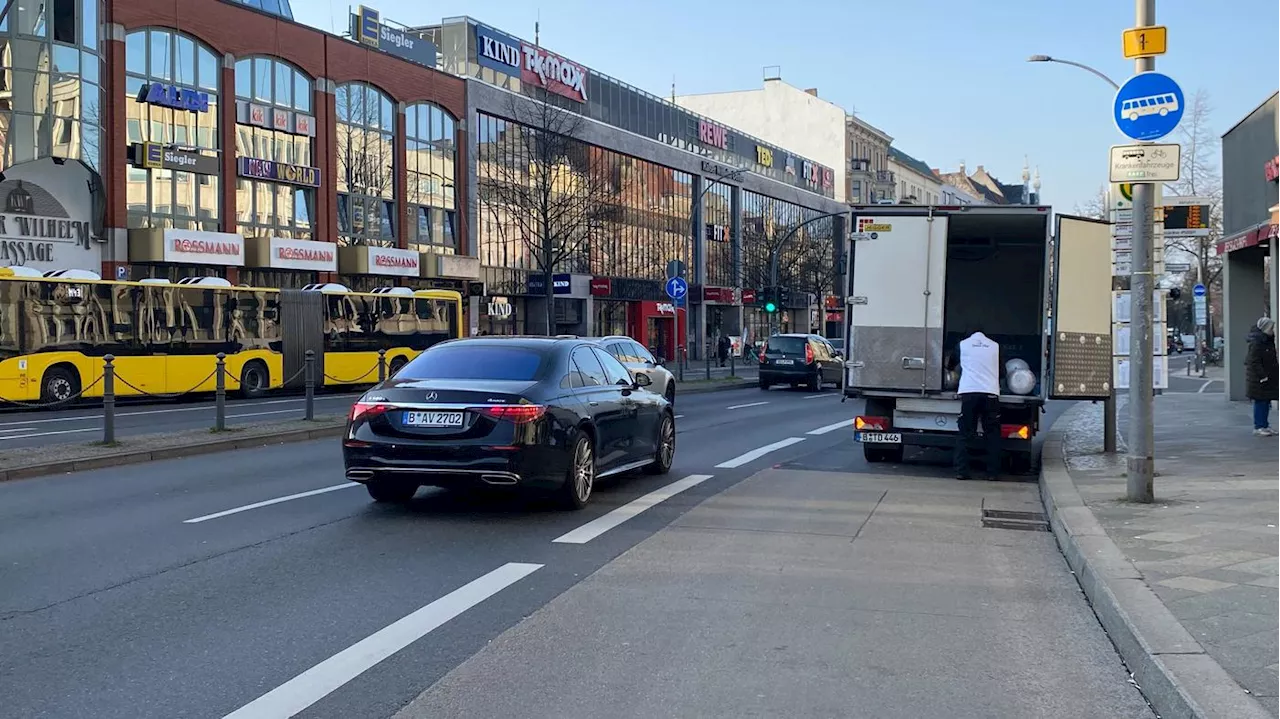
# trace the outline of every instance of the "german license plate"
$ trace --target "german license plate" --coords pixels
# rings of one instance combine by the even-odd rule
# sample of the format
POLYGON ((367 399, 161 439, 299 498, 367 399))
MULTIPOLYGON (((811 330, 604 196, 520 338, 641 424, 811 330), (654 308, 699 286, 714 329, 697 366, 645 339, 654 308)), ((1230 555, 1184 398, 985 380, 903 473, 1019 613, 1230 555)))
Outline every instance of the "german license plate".
POLYGON ((408 426, 433 428, 446 427, 462 427, 464 420, 463 412, 423 411, 408 411, 403 414, 403 423, 408 426))
POLYGON ((778 359, 774 361, 778 365, 794 365, 794 360, 788 359, 778 359))
POLYGON ((855 434, 856 441, 866 443, 881 443, 902 444, 902 435, 898 433, 860 432, 855 434))

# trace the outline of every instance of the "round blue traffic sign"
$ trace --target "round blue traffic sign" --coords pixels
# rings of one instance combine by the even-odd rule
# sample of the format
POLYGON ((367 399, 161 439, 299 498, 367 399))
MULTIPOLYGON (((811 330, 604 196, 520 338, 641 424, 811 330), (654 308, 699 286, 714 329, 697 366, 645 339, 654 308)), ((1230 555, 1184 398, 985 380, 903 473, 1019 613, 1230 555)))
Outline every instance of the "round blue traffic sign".
POLYGON ((1202 297, 1206 295, 1206 287, 1202 284, 1196 284, 1193 288, 1193 295, 1196 297, 1202 297))
POLYGON ((1118 129, 1129 138, 1139 141, 1157 140, 1167 135, 1177 127, 1184 112, 1185 100, 1183 91, 1172 78, 1157 72, 1145 72, 1132 76, 1117 92, 1114 100, 1113 115, 1118 129))
POLYGON ((688 286, 686 280, 681 277, 673 277, 667 280, 665 287, 666 294, 673 299, 678 300, 682 299, 688 293, 688 286))

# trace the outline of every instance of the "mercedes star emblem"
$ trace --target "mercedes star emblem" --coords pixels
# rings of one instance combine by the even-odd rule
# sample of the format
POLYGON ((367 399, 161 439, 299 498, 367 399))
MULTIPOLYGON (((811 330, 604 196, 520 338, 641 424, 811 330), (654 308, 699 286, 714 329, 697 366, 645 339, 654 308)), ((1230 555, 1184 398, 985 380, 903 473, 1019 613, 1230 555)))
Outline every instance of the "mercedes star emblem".
POLYGON ((438 397, 437 393, 433 391, 426 394, 425 401, 432 402, 436 401, 438 397))

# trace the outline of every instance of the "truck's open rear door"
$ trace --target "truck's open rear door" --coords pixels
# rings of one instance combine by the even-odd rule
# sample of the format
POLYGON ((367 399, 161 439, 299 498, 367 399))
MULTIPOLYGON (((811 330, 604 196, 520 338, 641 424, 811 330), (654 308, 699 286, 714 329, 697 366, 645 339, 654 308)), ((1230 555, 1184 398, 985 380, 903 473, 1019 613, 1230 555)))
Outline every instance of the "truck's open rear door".
POLYGON ((1051 335, 1049 339, 1049 398, 1054 399, 1104 399, 1110 395, 1112 386, 1111 283, 1111 226, 1106 222, 1078 217, 1059 215, 1056 222, 1051 308, 1051 335))
POLYGON ((852 258, 853 267, 848 300, 848 356, 844 386, 850 390, 871 389, 910 391, 940 390, 942 381, 944 299, 947 249, 947 216, 931 216, 927 211, 915 210, 905 213, 882 212, 854 215, 855 239, 852 258))

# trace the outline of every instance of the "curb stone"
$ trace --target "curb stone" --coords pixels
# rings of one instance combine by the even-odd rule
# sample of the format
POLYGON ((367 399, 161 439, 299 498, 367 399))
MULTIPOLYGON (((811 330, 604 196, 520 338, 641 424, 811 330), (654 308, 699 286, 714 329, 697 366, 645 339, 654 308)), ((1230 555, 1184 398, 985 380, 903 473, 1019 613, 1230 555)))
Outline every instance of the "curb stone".
MULTIPOLYGON (((273 433, 264 431, 246 436, 232 436, 214 439, 203 439, 184 444, 152 449, 105 450, 100 455, 29 464, 0 470, 0 482, 128 465, 160 460, 175 459, 213 453, 341 436, 345 428, 345 420, 333 422, 317 421, 314 427, 273 433)), ((700 394, 755 386, 756 380, 737 382, 725 382, 703 387, 695 386, 676 390, 682 395, 700 394)), ((126 441, 138 441, 136 436, 126 441)))
MULTIPOLYGON (((1145 697, 1162 719, 1275 719, 1261 704, 1245 692, 1189 633, 1150 588, 1133 565, 1110 538, 1081 497, 1065 466, 1062 430, 1054 428, 1047 434, 1042 455, 1040 482, 1041 496, 1053 533, 1068 564, 1103 627, 1145 697)), ((1057 421, 1069 420, 1070 413, 1057 421)))

